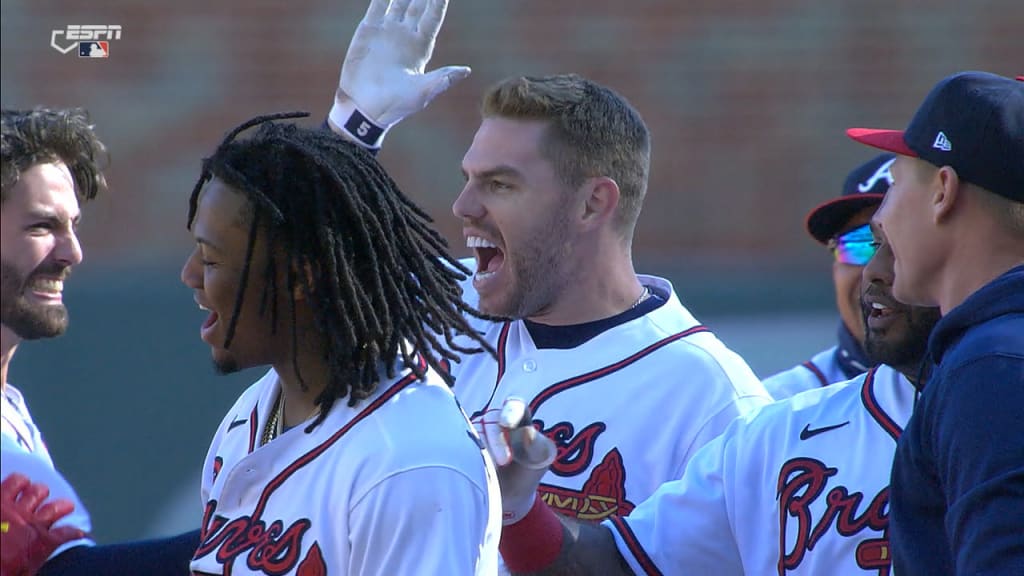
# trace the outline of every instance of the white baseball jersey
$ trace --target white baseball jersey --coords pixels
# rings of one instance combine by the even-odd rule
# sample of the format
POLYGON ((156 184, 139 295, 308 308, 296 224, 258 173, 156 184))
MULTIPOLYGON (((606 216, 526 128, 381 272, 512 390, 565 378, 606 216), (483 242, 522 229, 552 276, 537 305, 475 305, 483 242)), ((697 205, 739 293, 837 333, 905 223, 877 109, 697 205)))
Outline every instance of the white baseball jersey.
MULTIPOLYGON (((730 350, 681 305, 669 281, 651 276, 638 277, 664 304, 643 315, 609 328, 573 348, 538 348, 523 320, 495 323, 476 320, 476 325, 498 352, 498 361, 485 354, 470 355, 452 366, 457 397, 478 426, 483 419, 495 417, 505 398, 516 395, 528 402, 536 425, 558 445, 558 455, 539 487, 544 501, 561 513, 594 521, 614 514, 625 515, 666 481, 680 477, 690 457, 740 415, 771 400, 744 360, 730 350)), ((468 281, 463 288, 466 302, 475 306, 478 296, 468 281)))
POLYGON ((807 392, 765 407, 733 422, 722 436, 705 446, 691 461, 682 479, 665 484, 653 497, 637 507, 629 517, 606 520, 621 553, 637 574, 790 575, 890 575, 890 552, 888 544, 889 479, 896 442, 913 409, 915 390, 908 379, 884 364, 849 381, 807 392))
MULTIPOLYGON (((91 532, 91 520, 88 511, 71 485, 55 467, 39 430, 33 421, 22 394, 8 383, 3 389, 3 397, 0 409, 0 470, 4 479, 12 473, 20 473, 36 483, 46 484, 51 494, 46 501, 62 498, 74 502, 75 510, 57 522, 56 526, 73 526, 87 533, 91 532)), ((91 539, 80 539, 63 544, 51 554, 51 558, 72 547, 83 545, 95 545, 91 539)))
POLYGON ((775 400, 781 400, 802 392, 823 387, 833 383, 846 381, 847 377, 842 370, 837 358, 838 346, 834 346, 816 354, 811 359, 786 370, 764 379, 762 383, 775 400))
POLYGON ((200 546, 190 566, 195 573, 228 574, 320 575, 487 574, 496 573, 501 504, 492 462, 446 384, 432 370, 422 382, 406 369, 394 380, 383 376, 376 393, 351 409, 344 398, 333 405, 324 422, 306 434, 308 422, 286 431, 261 447, 261 435, 281 388, 276 374, 272 369, 241 396, 217 430, 203 470, 202 495, 205 508, 200 546))

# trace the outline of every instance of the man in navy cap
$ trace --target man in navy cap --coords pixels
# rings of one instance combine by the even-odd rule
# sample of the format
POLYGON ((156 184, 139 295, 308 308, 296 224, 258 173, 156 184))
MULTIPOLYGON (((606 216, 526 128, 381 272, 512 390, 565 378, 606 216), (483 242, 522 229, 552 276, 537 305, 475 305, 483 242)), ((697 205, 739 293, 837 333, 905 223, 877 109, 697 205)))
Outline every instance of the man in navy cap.
POLYGON ((821 244, 827 246, 833 256, 832 275, 840 319, 837 344, 814 355, 811 359, 763 380, 764 386, 776 400, 787 398, 795 394, 853 378, 869 369, 872 363, 864 352, 865 323, 860 304, 862 270, 874 254, 876 247, 869 225, 870 220, 881 201, 892 180, 889 169, 894 159, 894 154, 880 154, 851 171, 844 182, 841 195, 817 206, 807 216, 806 227, 809 234, 821 244))
POLYGON ((892 476, 891 528, 895 572, 901 576, 957 574, 1024 574, 1024 254, 1024 82, 982 72, 964 72, 946 78, 932 89, 905 131, 851 129, 848 136, 863 143, 899 154, 891 169, 895 180, 873 220, 895 256, 894 297, 909 304, 938 306, 944 316, 931 335, 928 354, 934 370, 922 383, 920 401, 898 444, 892 476))

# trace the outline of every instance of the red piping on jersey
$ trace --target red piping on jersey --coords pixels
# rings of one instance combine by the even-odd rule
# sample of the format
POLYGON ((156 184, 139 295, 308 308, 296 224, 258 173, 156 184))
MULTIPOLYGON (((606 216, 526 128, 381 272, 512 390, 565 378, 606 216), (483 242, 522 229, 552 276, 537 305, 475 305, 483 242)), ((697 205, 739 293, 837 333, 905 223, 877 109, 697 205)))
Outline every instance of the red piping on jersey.
POLYGON ((872 368, 868 373, 862 386, 861 393, 862 401, 870 415, 877 421, 880 426, 896 440, 898 440, 902 432, 902 428, 882 409, 875 396, 874 391, 874 381, 877 368, 872 368))
POLYGON ((496 348, 497 352, 497 373, 495 383, 490 397, 482 408, 470 416, 470 420, 474 421, 488 411, 501 380, 506 369, 506 348, 508 336, 510 332, 511 325, 511 321, 506 321, 503 325, 499 335, 496 348))
POLYGON ((258 400, 249 416, 250 426, 249 443, 248 452, 251 453, 254 451, 258 434, 258 407, 259 405, 258 400))
POLYGON ((626 367, 665 346, 673 342, 694 334, 704 332, 711 332, 708 328, 702 325, 698 325, 691 328, 667 337, 650 345, 630 356, 613 364, 554 384, 539 393, 530 403, 530 408, 535 416, 539 406, 553 396, 566 390, 597 379, 626 367))
MULTIPOLYGON (((407 376, 401 379, 362 410, 351 420, 325 441, 297 459, 274 478, 266 485, 251 516, 254 520, 260 517, 270 495, 295 472, 318 457, 336 442, 352 428, 410 384, 418 380, 415 372, 411 372, 407 376)), ((424 356, 419 355, 419 369, 424 370, 427 366, 424 356)))
POLYGON ((625 521, 625 519, 619 516, 612 516, 609 519, 620 535, 623 539, 627 547, 644 571, 649 576, 662 576, 662 573, 643 549, 632 530, 625 521))
POLYGON ((498 366, 495 386, 495 390, 502 379, 506 366, 506 346, 509 333, 510 332, 511 322, 505 322, 500 333, 498 341, 498 359, 497 357, 498 366))
POLYGON ((827 386, 830 384, 825 374, 811 361, 806 361, 801 365, 813 373, 818 379, 822 387, 827 386))

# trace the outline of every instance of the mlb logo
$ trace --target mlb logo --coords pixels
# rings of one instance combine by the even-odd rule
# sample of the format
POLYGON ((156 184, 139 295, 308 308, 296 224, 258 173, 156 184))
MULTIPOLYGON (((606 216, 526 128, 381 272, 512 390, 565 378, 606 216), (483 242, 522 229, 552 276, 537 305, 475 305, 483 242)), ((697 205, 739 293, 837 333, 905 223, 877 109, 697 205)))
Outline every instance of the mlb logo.
POLYGON ((79 42, 79 57, 86 58, 105 58, 109 57, 109 41, 90 41, 88 42, 79 42))

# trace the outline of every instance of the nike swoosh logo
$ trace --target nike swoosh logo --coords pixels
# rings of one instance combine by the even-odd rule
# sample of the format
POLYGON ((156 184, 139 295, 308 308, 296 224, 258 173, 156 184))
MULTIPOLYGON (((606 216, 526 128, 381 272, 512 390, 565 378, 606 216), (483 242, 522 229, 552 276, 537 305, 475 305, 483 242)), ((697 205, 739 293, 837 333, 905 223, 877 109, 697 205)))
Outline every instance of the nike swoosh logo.
POLYGON ((808 423, 801 431, 799 435, 800 440, 807 440, 819 434, 839 428, 849 424, 849 420, 842 423, 834 425, 811 429, 808 423))
POLYGON ((248 419, 243 419, 239 420, 235 420, 228 425, 227 431, 229 431, 237 427, 246 423, 248 419))

